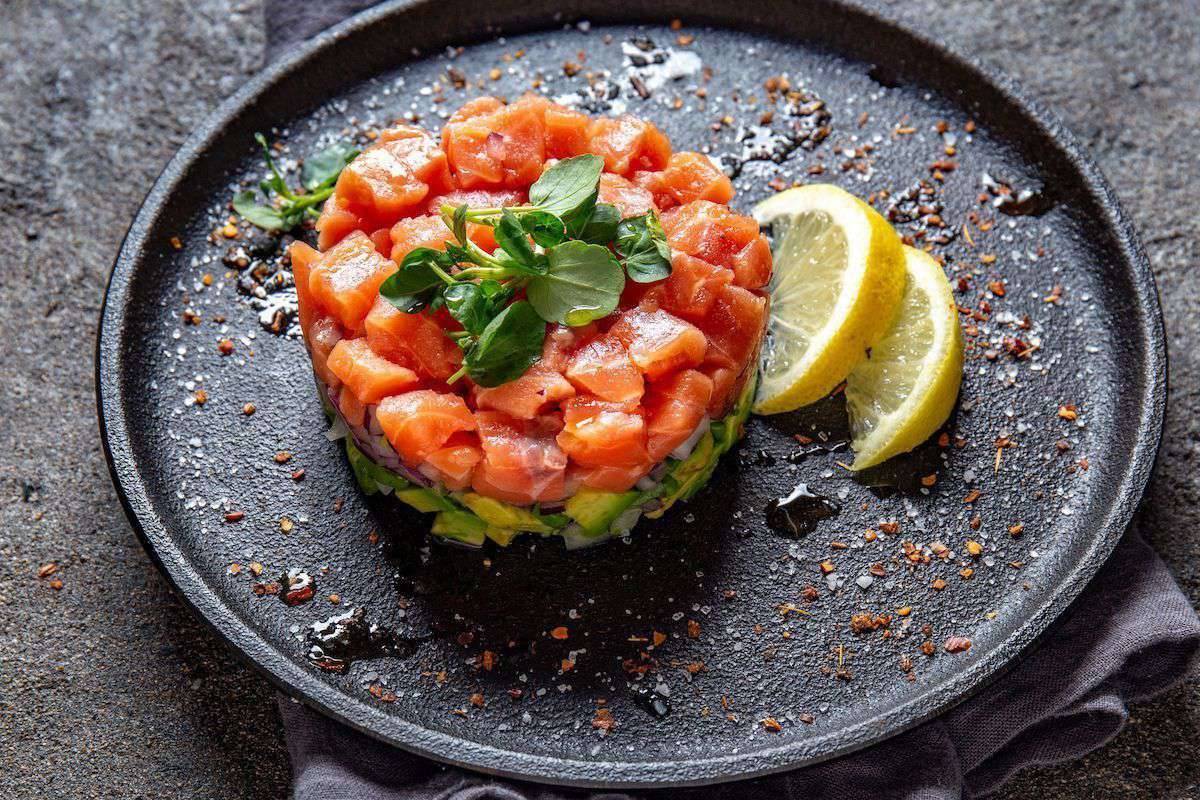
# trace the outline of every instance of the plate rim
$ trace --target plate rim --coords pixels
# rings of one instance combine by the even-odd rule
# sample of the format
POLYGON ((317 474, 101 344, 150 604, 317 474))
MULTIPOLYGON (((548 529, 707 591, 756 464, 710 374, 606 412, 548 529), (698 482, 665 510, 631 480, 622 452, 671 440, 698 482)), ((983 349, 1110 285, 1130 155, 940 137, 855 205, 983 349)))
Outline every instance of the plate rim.
POLYGON ((816 0, 819 4, 861 15, 933 51, 970 77, 986 83, 1041 128, 1080 177, 1118 245, 1113 255, 1128 268, 1144 347, 1138 354, 1145 385, 1134 445, 1099 533, 1085 554, 1059 582, 1059 589, 1033 610, 1002 644, 954 675, 879 715, 812 739, 708 759, 648 762, 576 760, 507 750, 438 731, 384 713, 363 700, 350 697, 283 654, 248 624, 208 586, 168 534, 138 473, 118 379, 122 372, 125 311, 130 301, 130 282, 160 214, 197 157, 233 119, 276 83, 303 69, 307 61, 345 37, 435 0, 389 0, 357 14, 297 45, 294 50, 266 66, 206 117, 182 143, 153 184, 124 237, 106 283, 95 346, 95 380, 98 420, 104 454, 120 503, 145 550, 188 609, 200 619, 243 660, 289 696, 366 735, 423 757, 500 777, 573 787, 638 789, 715 784, 764 776, 837 758, 891 738, 951 709, 998 679, 1041 639, 1108 559, 1133 518, 1152 473, 1163 430, 1167 392, 1167 359, 1165 329, 1154 277, 1145 254, 1118 197, 1088 153, 1057 116, 1032 97, 1009 75, 970 57, 863 0, 816 0), (833 744, 814 756, 810 751, 831 739, 833 744), (935 693, 947 699, 928 702, 935 693))

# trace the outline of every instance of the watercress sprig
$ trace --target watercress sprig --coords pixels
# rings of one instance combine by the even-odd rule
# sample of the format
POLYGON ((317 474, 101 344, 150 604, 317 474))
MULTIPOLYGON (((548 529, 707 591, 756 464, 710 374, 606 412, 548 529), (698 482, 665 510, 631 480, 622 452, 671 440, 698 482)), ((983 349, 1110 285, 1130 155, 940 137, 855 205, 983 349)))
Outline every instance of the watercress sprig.
POLYGON ((557 161, 530 189, 527 205, 491 208, 445 205, 439 211, 454 240, 443 249, 417 248, 404 257, 397 272, 382 283, 379 293, 399 310, 410 313, 443 307, 463 328, 447 334, 463 349, 463 367, 447 380, 449 384, 466 375, 481 387, 497 386, 517 378, 540 358, 547 322, 580 327, 615 311, 627 277, 639 283, 660 280, 670 275, 670 247, 654 212, 623 221, 618 208, 598 201, 603 160, 591 154, 557 161), (498 246, 491 254, 469 239, 469 225, 490 225, 498 246))
POLYGON ((232 202, 235 211, 250 223, 269 231, 287 231, 296 228, 308 217, 318 217, 320 205, 331 195, 341 170, 356 157, 359 151, 349 144, 339 142, 306 159, 300 170, 300 188, 294 191, 290 188, 275 161, 266 138, 259 132, 254 137, 262 149, 268 173, 258 186, 266 202, 260 202, 255 190, 245 190, 235 195, 232 202))

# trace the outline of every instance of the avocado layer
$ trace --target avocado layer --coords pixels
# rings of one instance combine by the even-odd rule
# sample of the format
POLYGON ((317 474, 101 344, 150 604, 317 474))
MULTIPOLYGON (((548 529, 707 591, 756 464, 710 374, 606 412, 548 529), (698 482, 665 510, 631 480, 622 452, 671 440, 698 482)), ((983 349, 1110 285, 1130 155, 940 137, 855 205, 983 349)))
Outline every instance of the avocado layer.
POLYGON ((424 513, 436 513, 431 532, 447 540, 478 547, 488 538, 505 547, 522 533, 563 536, 569 548, 585 547, 628 532, 642 507, 656 501, 645 517, 659 518, 676 502, 693 497, 710 479, 721 456, 741 438, 748 417, 758 376, 746 384, 732 412, 720 421, 713 422, 686 459, 667 459, 667 472, 654 488, 617 493, 584 488, 568 499, 561 513, 543 513, 537 508, 519 507, 472 492, 445 492, 412 484, 405 478, 373 462, 358 449, 350 435, 345 440, 348 461, 358 483, 365 493, 394 494, 397 499, 424 513))

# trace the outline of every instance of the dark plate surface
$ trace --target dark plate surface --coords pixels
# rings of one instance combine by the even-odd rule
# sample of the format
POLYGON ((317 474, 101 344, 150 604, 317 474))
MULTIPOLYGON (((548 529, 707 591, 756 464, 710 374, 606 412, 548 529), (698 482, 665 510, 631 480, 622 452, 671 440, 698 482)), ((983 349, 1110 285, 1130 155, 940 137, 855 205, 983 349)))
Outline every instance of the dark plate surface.
POLYGON ((884 739, 960 701, 1010 664, 1069 603, 1108 555, 1136 506, 1151 466, 1160 429, 1166 371, 1159 311, 1147 265, 1109 188, 1069 135, 1007 82, 853 4, 817 2, 759 3, 752 14, 725 3, 552 3, 547 2, 386 4, 331 32, 269 69, 214 114, 168 166, 131 228, 114 268, 99 336, 98 387, 106 446, 119 492, 151 555, 201 617, 286 692, 360 729, 413 751, 498 774, 566 784, 644 786, 729 780, 813 763, 884 739), (707 490, 657 523, 642 522, 630 541, 567 554, 556 541, 525 542, 505 552, 465 551, 426 542, 421 517, 358 493, 338 444, 328 441, 302 342, 261 328, 247 270, 221 261, 234 242, 214 235, 233 189, 260 174, 251 133, 274 129, 293 156, 416 110, 427 125, 482 90, 513 96, 539 81, 550 96, 603 97, 663 126, 678 148, 742 156, 793 122, 825 124, 812 101, 823 100, 832 133, 781 159, 751 161, 740 170, 738 208, 768 195, 770 179, 832 181, 895 210, 902 232, 935 238, 971 320, 963 397, 944 448, 936 444, 858 481, 836 463, 850 455, 826 448, 845 436, 840 400, 776 418, 756 419, 707 490), (344 675, 320 670, 306 658, 309 625, 356 607, 382 630, 420 637, 411 655, 357 660, 344 675), (763 508, 801 482, 838 502, 841 512, 798 539, 768 529, 763 508), (984 172, 1019 188, 1044 189, 1037 215, 1010 216, 979 200, 984 172), (316 576, 316 598, 294 607, 253 591, 293 567, 316 576), (807 94, 796 103, 768 98, 763 81, 781 73, 807 94), (667 688, 671 713, 657 719, 634 690, 667 688), (849 621, 858 612, 891 617, 884 629, 855 633, 849 621), (932 201, 897 201, 921 179, 938 188, 932 201), (648 57, 683 75, 659 85, 664 68, 635 66, 648 57), (967 652, 947 653, 949 637, 970 638, 967 652), (234 355, 217 353, 222 337, 235 342, 234 355), (967 553, 967 539, 984 546, 978 559, 967 553))

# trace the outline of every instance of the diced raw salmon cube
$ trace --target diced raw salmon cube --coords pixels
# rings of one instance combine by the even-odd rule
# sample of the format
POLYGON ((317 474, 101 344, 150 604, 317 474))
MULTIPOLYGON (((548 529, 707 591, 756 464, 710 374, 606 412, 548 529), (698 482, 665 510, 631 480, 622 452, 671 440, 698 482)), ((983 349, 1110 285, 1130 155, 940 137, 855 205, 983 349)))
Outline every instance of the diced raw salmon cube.
POLYGON ((628 410, 629 406, 604 402, 597 398, 580 395, 564 403, 564 427, 557 437, 558 444, 574 462, 586 467, 621 467, 640 466, 652 463, 646 449, 646 427, 644 418, 635 410, 628 410))
POLYGON ((364 232, 356 231, 325 253, 317 263, 312 265, 309 280, 309 290, 316 304, 334 316, 346 331, 355 332, 361 328, 364 318, 377 299, 379 287, 385 279, 396 271, 396 265, 378 253, 371 239, 364 232))
POLYGON ((316 305, 309 288, 309 282, 312 268, 321 259, 321 253, 302 241, 296 240, 289 245, 288 254, 292 268, 294 284, 297 292, 298 314, 301 330, 307 333, 313 320, 320 311, 316 305))
POLYGON ((714 381, 699 371, 688 369, 673 374, 651 385, 646 397, 645 408, 647 419, 647 448, 650 458, 656 462, 662 461, 675 449, 686 442, 704 418, 713 395, 714 381))
POLYGON ((362 230, 368 224, 362 217, 346 208, 343 204, 342 200, 336 193, 324 203, 321 214, 315 224, 318 234, 318 246, 321 251, 327 251, 355 230, 362 230))
POLYGON ((376 411, 376 416, 385 436, 407 465, 416 467, 426 460, 431 454, 444 447, 456 432, 476 430, 476 421, 463 399, 457 395, 440 393, 426 388, 384 398, 376 411))
POLYGON ((374 351, 388 360, 408 366, 427 378, 443 381, 457 371, 461 360, 461 349, 446 336, 442 324, 424 312, 409 314, 401 311, 379 296, 366 318, 364 325, 368 342, 374 351))
POLYGON ((443 146, 459 185, 465 189, 496 187, 526 188, 540 177, 545 161, 545 128, 542 111, 536 104, 519 102, 511 105, 499 107, 488 113, 477 114, 456 120, 452 118, 443 129, 443 146))
POLYGON ((673 371, 698 365, 704 360, 707 344, 704 333, 695 326, 663 310, 647 311, 640 308, 634 308, 624 313, 610 330, 610 334, 621 340, 625 345, 634 363, 648 378, 653 379, 673 371))
POLYGON ((726 205, 735 194, 730 179, 705 155, 693 152, 679 152, 671 155, 665 168, 657 172, 640 171, 634 175, 634 182, 652 193, 655 202, 662 210, 699 200, 704 200, 726 205))
POLYGON ((644 390, 644 381, 641 373, 632 361, 624 344, 614 336, 600 336, 576 351, 571 358, 565 374, 567 379, 581 390, 595 395, 603 400, 620 403, 635 402, 642 397, 644 390))
POLYGON ((751 218, 739 215, 723 205, 703 200, 697 200, 664 212, 661 221, 669 242, 673 248, 719 266, 734 268, 738 254, 760 234, 758 224, 751 218))
POLYGON ((657 209, 653 197, 650 192, 622 177, 611 173, 603 173, 600 177, 598 202, 612 204, 621 212, 621 216, 625 218, 640 216, 657 209))
POLYGON ((428 468, 433 470, 433 479, 441 481, 448 489, 455 491, 464 489, 470 486, 475 468, 482 458, 482 451, 478 443, 478 438, 474 433, 460 432, 450 437, 445 445, 429 455, 421 469, 424 474, 428 468))
POLYGON ((606 170, 627 177, 639 170, 660 170, 667 164, 671 151, 669 139, 652 123, 628 115, 615 118, 604 117, 592 120, 588 127, 588 151, 603 158, 606 170))
POLYGON ((472 486, 479 493, 518 505, 556 501, 565 496, 567 457, 554 439, 558 425, 555 421, 543 419, 524 422, 495 411, 478 411, 476 416, 483 457, 474 471, 472 486))
POLYGON ((327 363, 329 369, 343 383, 343 391, 350 391, 364 404, 378 403, 386 396, 403 393, 419 384, 419 378, 412 370, 394 363, 375 353, 364 338, 340 340, 330 353, 327 363))
POLYGON ((537 363, 517 379, 493 388, 476 387, 474 395, 477 408, 503 412, 516 419, 528 420, 536 418, 546 406, 574 396, 576 392, 574 386, 558 372, 537 363))
POLYGON ((587 133, 589 118, 583 113, 556 105, 552 105, 544 111, 544 118, 546 142, 546 154, 548 158, 562 159, 588 153, 588 137, 587 133))
POLYGON ((707 362, 740 370, 757 348, 763 335, 767 318, 767 298, 734 284, 723 287, 709 315, 701 325, 708 337, 707 362))
POLYGON ((314 372, 322 383, 334 389, 340 388, 340 379, 328 369, 327 361, 331 352, 342 337, 342 330, 333 317, 323 316, 315 319, 304 332, 306 342, 309 350, 314 372))

